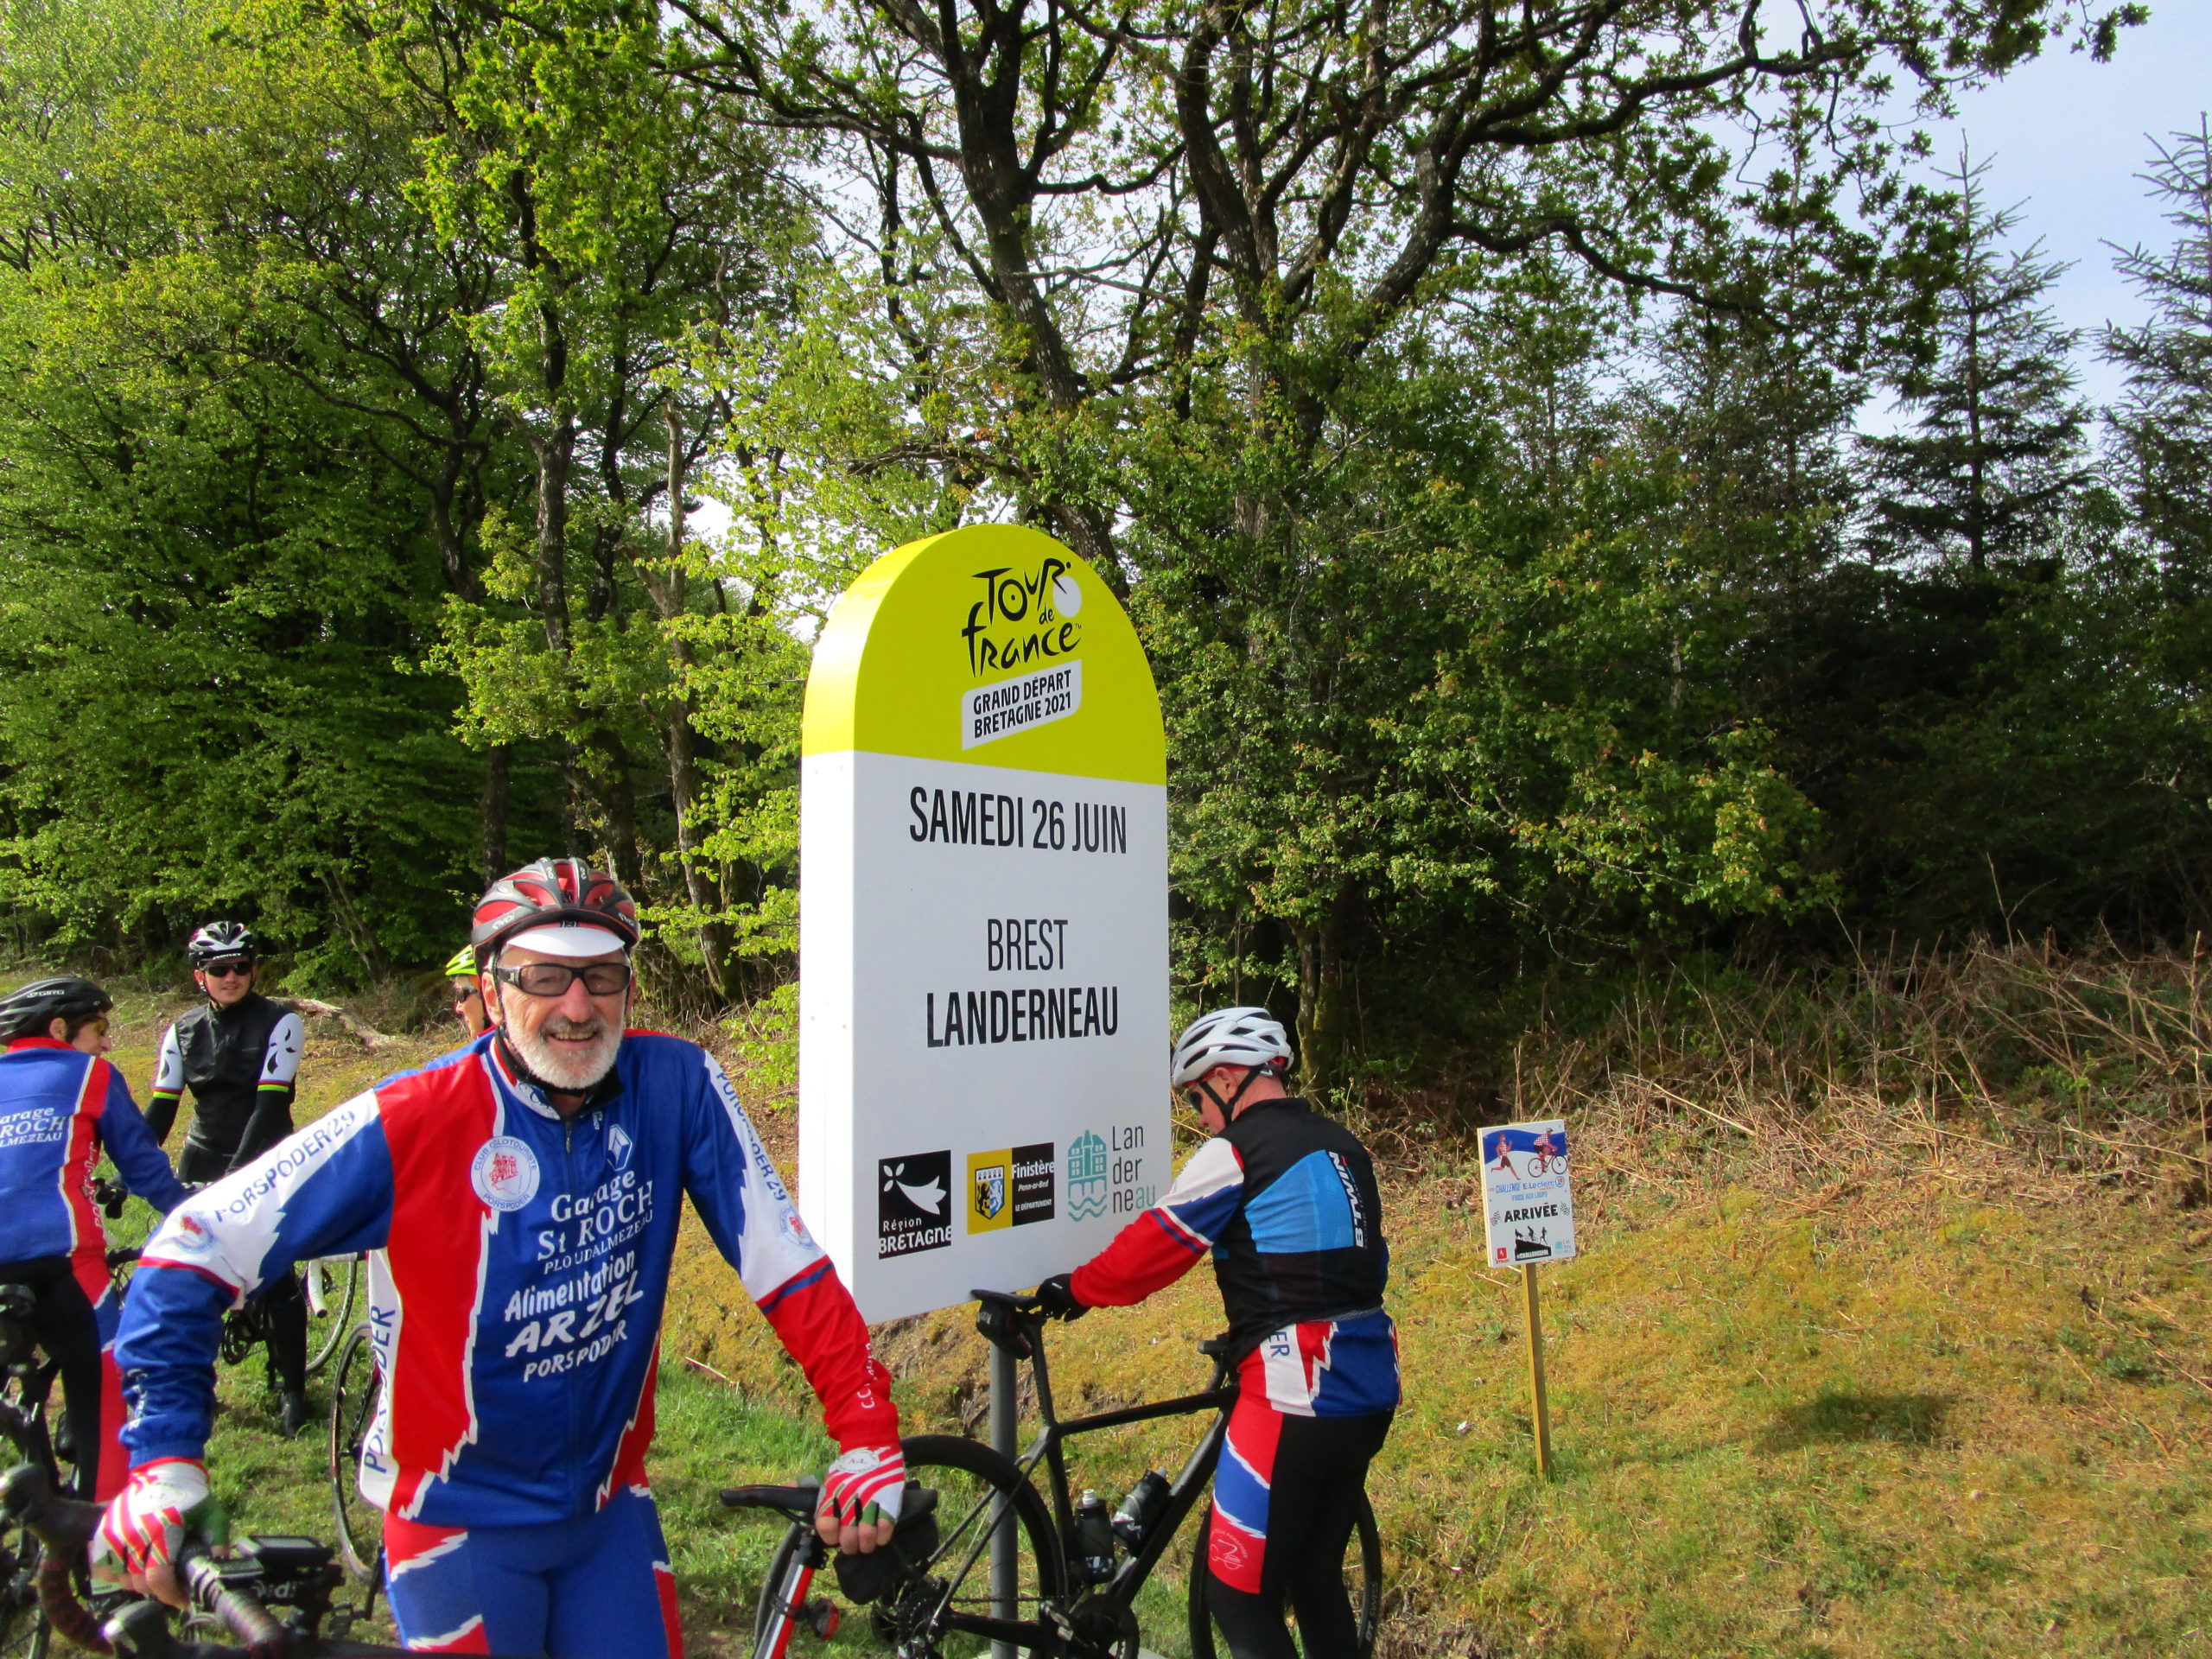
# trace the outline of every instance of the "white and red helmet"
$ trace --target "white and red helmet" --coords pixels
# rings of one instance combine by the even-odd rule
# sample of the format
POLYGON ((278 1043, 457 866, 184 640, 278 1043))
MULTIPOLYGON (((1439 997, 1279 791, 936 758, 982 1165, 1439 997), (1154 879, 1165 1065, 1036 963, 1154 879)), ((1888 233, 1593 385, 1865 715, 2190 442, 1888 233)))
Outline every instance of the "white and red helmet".
POLYGON ((479 900, 473 917, 470 946, 479 963, 488 963, 502 946, 517 943, 555 955, 586 957, 636 946, 641 935, 634 900, 613 878, 577 858, 541 859, 495 881, 479 900))

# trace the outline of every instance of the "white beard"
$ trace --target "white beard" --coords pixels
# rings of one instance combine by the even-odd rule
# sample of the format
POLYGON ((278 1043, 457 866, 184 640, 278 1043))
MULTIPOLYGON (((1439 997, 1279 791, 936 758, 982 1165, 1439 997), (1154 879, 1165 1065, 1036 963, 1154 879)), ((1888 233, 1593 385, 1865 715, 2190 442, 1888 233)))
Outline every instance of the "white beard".
POLYGON ((598 1037, 588 1048, 552 1045, 542 1033, 526 1033, 510 1021, 505 1034, 529 1070, 543 1083, 563 1093, 586 1093, 597 1085, 613 1068, 623 1035, 620 1026, 595 1020, 601 1027, 598 1037))

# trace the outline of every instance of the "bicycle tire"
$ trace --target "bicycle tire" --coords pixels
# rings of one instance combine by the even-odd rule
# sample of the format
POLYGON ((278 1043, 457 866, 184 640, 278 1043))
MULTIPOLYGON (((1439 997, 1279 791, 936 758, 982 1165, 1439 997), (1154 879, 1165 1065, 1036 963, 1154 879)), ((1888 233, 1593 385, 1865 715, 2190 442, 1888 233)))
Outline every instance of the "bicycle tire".
POLYGON ((362 1262, 359 1255, 315 1260, 301 1265, 303 1296, 312 1274, 322 1282, 318 1296, 306 1296, 308 1312, 308 1351, 305 1373, 311 1377, 322 1371, 353 1330, 353 1313, 358 1296, 362 1262), (320 1299, 324 1310, 318 1315, 315 1305, 320 1299))
MULTIPOLYGON (((51 1643, 51 1626, 38 1604, 35 1576, 42 1548, 22 1520, 0 1516, 0 1659, 45 1659, 51 1643)), ((0 1399, 22 1414, 22 1434, 7 1439, 15 1453, 8 1461, 30 1461, 43 1466, 50 1482, 59 1482, 58 1471, 46 1440, 42 1399, 25 1405, 27 1389, 22 1377, 10 1373, 0 1390, 0 1399)))
MULTIPOLYGON (((1383 1574, 1379 1530, 1369 1500, 1363 1491, 1357 1508, 1352 1538, 1357 1543, 1357 1577, 1352 1567, 1353 1550, 1347 1548, 1347 1590, 1351 1598, 1357 1634, 1357 1659, 1370 1659, 1375 1649, 1382 1617, 1383 1574)), ((1216 1659, 1217 1634, 1207 1605, 1206 1589, 1211 1579, 1207 1559, 1207 1543, 1211 1510, 1209 1504, 1198 1532, 1191 1572, 1188 1614, 1191 1659, 1216 1659)), ((1227 1652, 1226 1640, 1218 1640, 1219 1652, 1227 1652)))
POLYGON ((357 1583, 376 1586, 382 1577, 381 1512, 359 1495, 358 1479, 359 1446, 376 1408, 380 1381, 368 1324, 358 1324, 342 1349, 332 1382, 327 1444, 333 1510, 340 1555, 350 1577, 357 1583))
MULTIPOLYGON (((1012 1461, 984 1444, 957 1435, 919 1435, 902 1440, 908 1481, 937 1490, 939 1545, 916 1583, 873 1610, 878 1632, 893 1642, 925 1637, 926 1651, 940 1659, 978 1659, 993 1646, 987 1637, 962 1630, 924 1632, 916 1623, 942 1599, 948 1611, 969 1611, 976 1617, 988 1617, 992 1603, 989 1548, 976 1548, 984 1525, 983 1506, 995 1493, 1007 1500, 1017 1526, 1016 1618, 1036 1620, 1041 1602, 1064 1597, 1065 1581, 1059 1542, 1049 1513, 1035 1490, 1012 1461)), ((1016 1645, 1016 1653, 1036 1653, 1039 1649, 1016 1645)))
POLYGON ((21 1521, 0 1518, 0 1659, 46 1659, 51 1643, 51 1627, 37 1601, 35 1579, 42 1548, 21 1521))

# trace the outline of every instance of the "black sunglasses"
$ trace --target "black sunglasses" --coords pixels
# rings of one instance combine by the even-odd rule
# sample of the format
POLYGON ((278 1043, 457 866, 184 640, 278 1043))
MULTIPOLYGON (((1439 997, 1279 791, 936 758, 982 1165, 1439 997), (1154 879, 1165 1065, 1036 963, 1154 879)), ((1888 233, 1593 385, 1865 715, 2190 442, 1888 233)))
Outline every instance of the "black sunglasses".
POLYGON ((534 997, 549 998, 563 996, 575 981, 582 980, 588 994, 596 996, 611 996, 626 990, 632 981, 632 969, 626 963, 599 963, 578 966, 556 963, 538 963, 513 967, 494 968, 494 977, 534 997))
POLYGON ((211 978, 226 978, 239 976, 249 976, 255 970, 253 963, 247 961, 215 963, 206 966, 200 971, 211 978))

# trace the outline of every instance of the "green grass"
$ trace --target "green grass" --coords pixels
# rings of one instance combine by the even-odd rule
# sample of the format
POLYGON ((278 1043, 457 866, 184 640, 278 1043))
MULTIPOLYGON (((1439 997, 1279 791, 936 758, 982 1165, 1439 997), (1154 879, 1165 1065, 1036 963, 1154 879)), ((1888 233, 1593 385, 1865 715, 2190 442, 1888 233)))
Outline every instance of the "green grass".
MULTIPOLYGON (((1816 1149, 1817 1179, 1728 1155, 1695 1128, 1662 1120, 1631 1138, 1585 1135, 1577 1181, 1583 1259, 1544 1270, 1557 1472, 1535 1478, 1516 1286, 1482 1265, 1473 1161, 1449 1135, 1380 1141, 1408 1399, 1370 1484, 1383 1529, 1393 1598, 1385 1659, 1433 1655, 1686 1659, 1720 1656, 2212 1656, 2212 1468, 2201 1450, 2212 1402, 2212 1313, 2205 1212, 2171 1209, 2139 1185, 2069 1175, 1955 1135, 1939 1153, 1900 1160, 1844 1131, 1816 1149)), ((714 1491, 737 1480, 785 1480, 826 1459, 803 1382, 690 1220, 671 1290, 653 1472, 696 1654, 739 1653, 777 1527, 721 1514, 714 1491), (683 1363, 689 1355, 734 1380, 726 1385, 683 1363)), ((1099 1313, 1051 1335, 1063 1409, 1094 1409, 1204 1385, 1193 1342, 1219 1326, 1218 1299, 1202 1272, 1138 1310, 1099 1313)), ((329 1533, 321 1445, 278 1441, 257 1368, 226 1376, 213 1454, 218 1485, 247 1528, 329 1533)), ((985 1348, 958 1309, 878 1331, 910 1430, 976 1431, 981 1421, 985 1348)), ((1197 1428, 1185 1420, 1086 1438, 1074 1452, 1074 1480, 1118 1497, 1146 1467, 1177 1468, 1197 1428)), ((435 1046, 378 1052, 318 1033, 309 1042, 303 1118, 435 1046)), ((1180 1540, 1142 1609, 1147 1646, 1181 1655, 1180 1540)), ((130 1007, 121 1059, 142 1095, 162 1007, 130 1007)), ((762 1132, 788 1169, 790 1117, 763 1110, 762 1132)), ((850 1619, 839 1647, 865 1645, 865 1621, 850 1619)))

